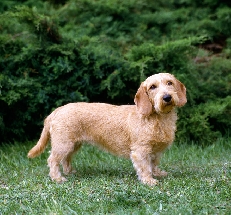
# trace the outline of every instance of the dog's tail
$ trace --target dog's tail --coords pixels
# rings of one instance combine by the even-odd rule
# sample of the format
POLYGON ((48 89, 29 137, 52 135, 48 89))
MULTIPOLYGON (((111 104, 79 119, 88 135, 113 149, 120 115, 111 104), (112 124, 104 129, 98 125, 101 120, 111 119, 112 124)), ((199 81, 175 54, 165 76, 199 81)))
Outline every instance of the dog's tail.
POLYGON ((51 115, 53 114, 49 115, 45 120, 44 123, 44 127, 41 134, 40 138, 36 145, 28 152, 28 156, 29 158, 33 158, 41 154, 45 149, 47 145, 50 138, 50 127, 51 115))

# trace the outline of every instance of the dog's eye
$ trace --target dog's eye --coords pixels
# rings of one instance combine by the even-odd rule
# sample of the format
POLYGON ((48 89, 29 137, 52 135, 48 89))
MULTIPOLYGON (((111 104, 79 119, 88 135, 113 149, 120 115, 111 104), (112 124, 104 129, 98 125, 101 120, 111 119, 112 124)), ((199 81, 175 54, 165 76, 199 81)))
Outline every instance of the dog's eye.
POLYGON ((170 81, 168 81, 167 84, 169 86, 170 86, 174 84, 170 81))
POLYGON ((157 88, 156 85, 153 85, 149 88, 152 90, 153 90, 157 88))

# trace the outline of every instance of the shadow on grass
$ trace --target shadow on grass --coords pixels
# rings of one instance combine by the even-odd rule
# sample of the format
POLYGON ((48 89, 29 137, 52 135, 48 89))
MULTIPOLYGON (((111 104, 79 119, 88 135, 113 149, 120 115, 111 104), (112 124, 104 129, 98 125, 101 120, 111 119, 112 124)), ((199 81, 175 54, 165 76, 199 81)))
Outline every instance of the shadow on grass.
POLYGON ((109 166, 89 166, 85 165, 75 169, 78 171, 74 174, 72 175, 80 179, 104 177, 113 177, 124 178, 128 176, 136 178, 136 175, 135 170, 133 170, 131 166, 131 168, 119 168, 115 166, 107 167, 109 166))

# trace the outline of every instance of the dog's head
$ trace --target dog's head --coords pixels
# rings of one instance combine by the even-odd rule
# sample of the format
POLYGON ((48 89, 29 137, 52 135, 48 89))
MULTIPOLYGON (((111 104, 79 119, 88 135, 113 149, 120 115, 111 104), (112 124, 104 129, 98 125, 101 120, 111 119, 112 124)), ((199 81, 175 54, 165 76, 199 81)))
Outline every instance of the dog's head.
POLYGON ((143 115, 147 116, 154 112, 159 113, 168 113, 175 107, 179 107, 183 106, 187 102, 186 93, 186 89, 184 85, 172 75, 168 73, 161 73, 150 76, 144 82, 142 82, 135 96, 134 101, 137 107, 138 112, 143 115))

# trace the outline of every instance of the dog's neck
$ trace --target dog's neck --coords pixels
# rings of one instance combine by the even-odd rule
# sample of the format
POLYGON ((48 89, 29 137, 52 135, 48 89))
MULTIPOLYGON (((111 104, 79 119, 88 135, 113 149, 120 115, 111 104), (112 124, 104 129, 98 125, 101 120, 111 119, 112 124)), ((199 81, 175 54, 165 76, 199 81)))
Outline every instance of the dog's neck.
POLYGON ((176 128, 177 114, 175 108, 168 113, 162 113, 160 114, 155 112, 148 116, 144 117, 143 116, 141 120, 144 127, 145 126, 149 128, 147 130, 153 133, 153 141, 158 142, 162 142, 169 143, 173 142, 173 141, 175 137, 176 128))

